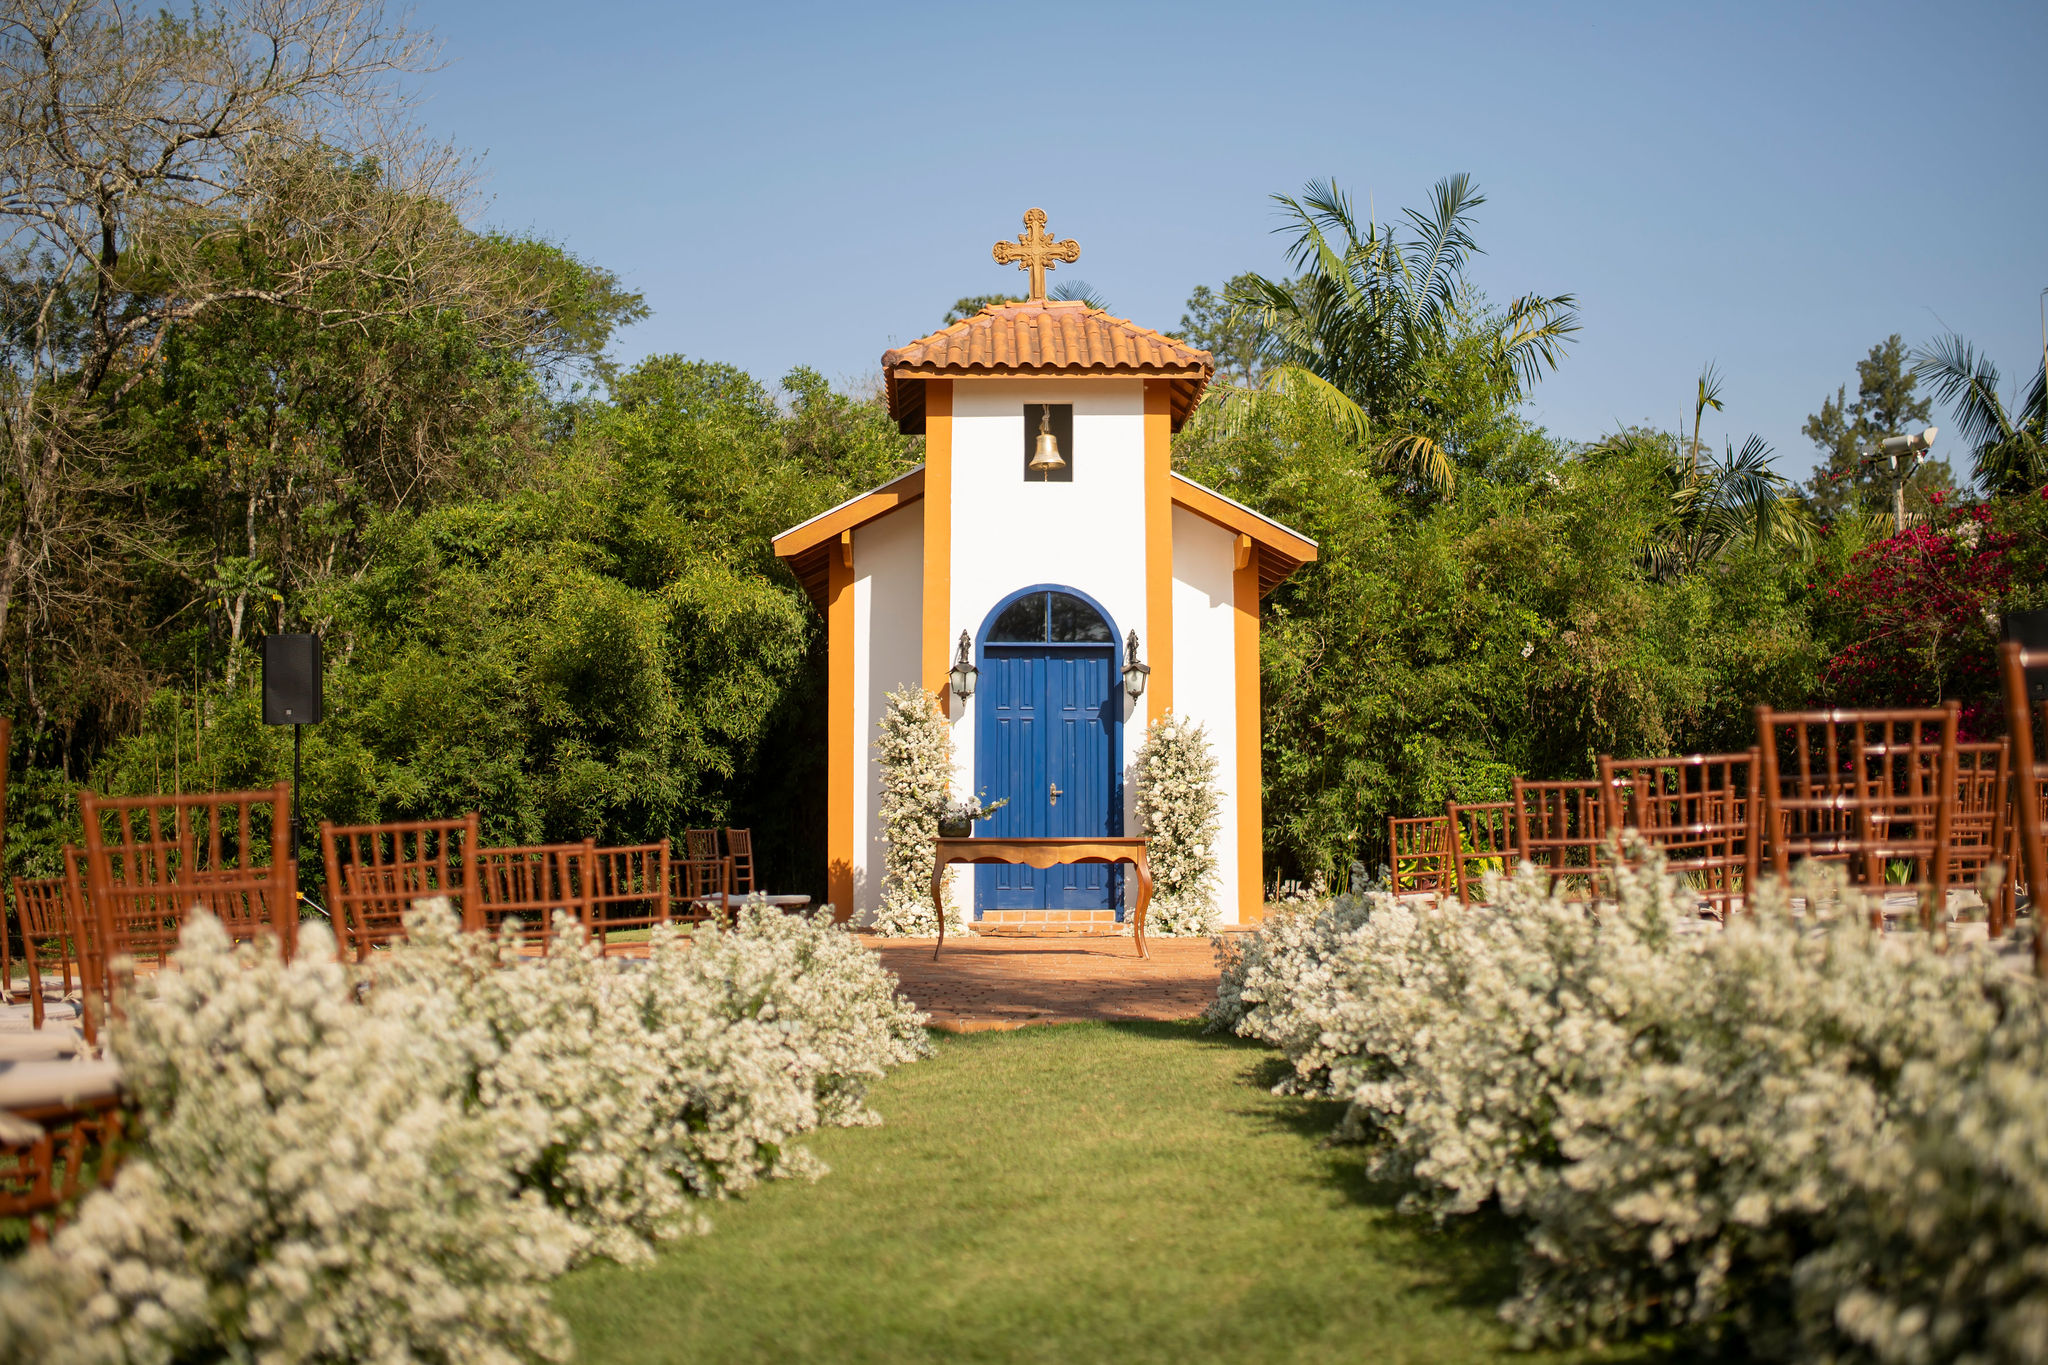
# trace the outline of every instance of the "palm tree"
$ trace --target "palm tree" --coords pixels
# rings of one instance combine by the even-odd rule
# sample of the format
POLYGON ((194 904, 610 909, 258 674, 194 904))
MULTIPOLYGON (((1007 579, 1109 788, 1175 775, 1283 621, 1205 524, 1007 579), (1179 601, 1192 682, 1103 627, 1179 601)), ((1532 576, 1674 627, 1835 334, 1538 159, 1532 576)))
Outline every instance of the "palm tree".
POLYGON ((1107 301, 1084 280, 1074 279, 1060 282, 1049 291, 1048 296, 1053 301, 1078 301, 1097 311, 1106 311, 1108 307, 1107 301))
POLYGON ((1952 408, 1961 437, 1972 446, 1974 481, 1988 493, 2012 495, 2048 484, 2048 353, 2028 388, 2015 417, 1997 395, 2000 373, 1987 357, 1980 357, 1968 342, 1953 333, 1914 353, 1913 375, 1928 380, 1937 399, 1952 408))
POLYGON ((1405 211, 1409 234, 1404 241, 1395 225, 1360 220, 1335 182, 1311 182, 1300 197, 1276 195, 1294 235, 1288 262, 1301 275, 1287 282, 1251 275, 1232 300, 1273 335, 1277 357, 1258 389, 1227 389, 1224 401, 1238 422, 1268 397, 1307 401, 1340 425, 1362 447, 1372 447, 1382 462, 1443 493, 1453 487, 1456 470, 1440 439, 1445 416, 1429 398, 1425 381, 1431 364, 1449 359, 1462 344, 1477 341, 1487 380, 1503 402, 1512 403, 1558 362, 1578 323, 1572 295, 1519 297, 1502 314, 1475 321, 1475 297, 1463 274, 1467 258, 1479 250, 1469 231, 1474 212, 1485 200, 1468 176, 1460 173, 1436 184, 1430 211, 1405 211))
POLYGON ((1759 435, 1751 434, 1739 451, 1726 442, 1719 458, 1701 441, 1700 430, 1705 410, 1723 411, 1721 377, 1710 363, 1699 377, 1690 437, 1637 431, 1620 433, 1596 449, 1595 454, 1645 454, 1655 461, 1668 500, 1666 510, 1642 553, 1646 566, 1661 579, 1689 575, 1744 540, 1759 547, 1774 542, 1804 559, 1812 553, 1813 525, 1791 482, 1774 470, 1772 449, 1759 435))

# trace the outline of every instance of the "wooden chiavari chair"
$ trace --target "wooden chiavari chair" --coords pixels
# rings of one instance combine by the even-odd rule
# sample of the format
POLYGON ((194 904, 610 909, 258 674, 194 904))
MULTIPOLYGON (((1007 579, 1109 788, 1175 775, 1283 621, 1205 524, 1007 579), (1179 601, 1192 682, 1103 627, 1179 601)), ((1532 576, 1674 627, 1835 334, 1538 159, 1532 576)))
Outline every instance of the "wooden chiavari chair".
POLYGON ((647 927, 672 920, 670 840, 664 839, 654 844, 596 848, 593 854, 589 928, 602 946, 609 931, 647 927))
MULTIPOLYGON (((2020 775, 2012 750, 2007 748, 2008 779, 2005 800, 2000 804, 1995 839, 2003 872, 1993 913, 1992 936, 1999 937, 2011 929, 2016 920, 2019 893, 2023 889, 2031 890, 2020 838, 2019 812, 2029 785, 2020 775)), ((2031 785, 2033 801, 2038 811, 2048 814, 2048 775, 2038 771, 2031 785)), ((2036 699, 2034 703, 2030 730, 2037 739, 2048 732, 2048 703, 2036 699)))
POLYGON ((566 911, 581 925, 590 925, 596 849, 594 839, 576 843, 478 848, 474 855, 476 928, 496 935, 507 920, 518 919, 522 941, 546 946, 553 940, 555 912, 566 911))
POLYGON ((1464 804, 1449 800, 1446 805, 1456 886, 1460 902, 1470 905, 1473 891, 1484 887, 1479 875, 1487 862, 1499 862, 1498 871, 1509 872, 1516 853, 1512 802, 1508 801, 1464 804))
POLYGON ((751 831, 747 829, 736 829, 728 827, 725 831, 725 855, 733 860, 734 868, 734 878, 733 893, 744 897, 750 895, 756 890, 756 879, 754 857, 751 845, 751 831))
POLYGON ((1682 876, 1702 903, 1720 918, 1745 897, 1747 856, 1760 810, 1757 750, 1741 754, 1699 755, 1619 760, 1603 755, 1597 762, 1608 829, 1627 829, 1664 854, 1667 873, 1682 876))
POLYGON ((246 941, 267 933, 275 936, 279 952, 289 958, 297 947, 298 901, 296 865, 290 855, 290 785, 280 782, 269 790, 112 798, 81 792, 89 910, 98 919, 101 949, 109 963, 118 957, 161 959, 174 949, 184 921, 195 908, 212 913, 234 939, 246 941))
POLYGON ((715 860, 724 856, 720 851, 718 833, 712 829, 693 829, 685 831, 685 845, 688 859, 695 861, 715 860))
MULTIPOLYGON (((61 975, 62 993, 67 998, 73 990, 73 964, 78 954, 68 902, 73 892, 62 875, 54 877, 29 879, 18 877, 13 879, 14 896, 28 980, 32 1028, 42 1029, 46 1015, 42 963, 45 948, 55 947, 55 963, 61 975)), ((11 982, 11 965, 0 966, 11 982)))
POLYGON ((2012 840, 2016 856, 2011 861, 2007 883, 2022 874, 2035 921, 2034 947, 2036 974, 2048 978, 2048 936, 2040 923, 2043 888, 2048 888, 2048 759, 2042 748, 2048 745, 2048 703, 2030 700, 2028 683, 2048 672, 2048 649, 2030 649, 2010 640, 1999 647, 1999 667, 2008 723, 2009 759, 2013 795, 2012 840))
MULTIPOLYGON (((122 1125, 118 1067, 111 1060, 13 1064, 0 1077, 0 1216, 28 1218, 48 1212, 85 1192, 89 1175, 102 1185, 112 1177, 122 1125), (96 1147, 100 1158, 89 1172, 85 1157, 96 1147)), ((38 1223, 31 1223, 30 1241, 43 1241, 45 1233, 38 1223)))
POLYGON ((700 858, 670 859, 671 893, 672 903, 679 905, 683 915, 699 926, 712 917, 722 927, 732 921, 733 866, 731 860, 723 857, 700 858))
MULTIPOLYGON (((1957 704, 1937 708, 1804 712, 1778 712, 1767 706, 1757 707, 1763 812, 1762 832, 1776 876, 1786 878, 1792 861, 1812 858, 1845 864, 1851 881, 1872 898, 1872 924, 1882 926, 1882 899, 1890 888, 1917 896, 1922 927, 1931 930, 1945 908, 1957 775, 1957 704), (1893 863, 1905 863, 1908 880, 1893 887, 1887 876, 1893 863)), ((1746 884, 1754 886, 1762 866, 1762 851, 1753 839, 1745 868, 1746 884)))
MULTIPOLYGON (((1990 865, 2002 858, 2009 782, 2009 746, 2005 740, 1957 743, 1957 781, 1954 810, 1951 817, 1948 881, 1951 887, 1977 887, 1983 884, 1990 865)), ((1997 905, 1987 902, 1987 917, 1990 935, 1998 936, 2003 930, 1997 905)))
POLYGON ((106 954, 102 947, 100 921, 92 909, 84 852, 75 845, 67 844, 62 847, 61 904, 64 925, 76 951, 81 991, 81 1020, 87 1042, 97 1043, 98 1023, 105 1010, 109 994, 106 954))
POLYGON ((1594 900, 1599 894, 1599 859, 1608 828, 1600 781, 1531 781, 1518 777, 1512 782, 1511 821, 1520 860, 1534 864, 1545 875, 1547 888, 1554 893, 1562 886, 1567 899, 1594 900))
POLYGON ((403 935, 403 915, 419 899, 444 895, 454 901, 465 929, 476 930, 482 923, 477 901, 477 880, 471 862, 478 843, 478 814, 472 812, 455 819, 340 826, 324 820, 320 825, 330 912, 345 955, 366 962, 373 948, 403 935))
POLYGON ((1395 895, 1426 893, 1443 894, 1455 886, 1451 847, 1451 825, 1447 814, 1427 817, 1390 818, 1388 822, 1391 889, 1395 895))

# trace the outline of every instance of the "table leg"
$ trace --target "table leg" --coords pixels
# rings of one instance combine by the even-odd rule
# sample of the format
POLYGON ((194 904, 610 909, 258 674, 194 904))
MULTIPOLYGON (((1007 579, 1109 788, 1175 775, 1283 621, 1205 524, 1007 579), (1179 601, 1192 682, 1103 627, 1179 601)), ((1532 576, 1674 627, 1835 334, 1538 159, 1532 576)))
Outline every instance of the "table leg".
POLYGON ((1147 862, 1143 857, 1132 861, 1138 884, 1138 890, 1133 923, 1135 943, 1139 957, 1148 957, 1144 936, 1145 919, 1152 895, 1153 885, 1147 862))
POLYGON ((937 939, 934 949, 934 961, 938 960, 944 941, 945 931, 944 882, 948 864, 942 861, 936 861, 931 883, 931 893, 937 921, 937 939))

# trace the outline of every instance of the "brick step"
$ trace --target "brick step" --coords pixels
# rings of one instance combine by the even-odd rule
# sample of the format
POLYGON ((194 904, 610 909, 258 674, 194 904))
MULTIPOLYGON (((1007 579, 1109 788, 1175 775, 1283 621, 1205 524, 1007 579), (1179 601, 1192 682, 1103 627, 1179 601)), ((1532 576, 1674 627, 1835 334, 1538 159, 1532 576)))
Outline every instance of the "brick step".
POLYGON ((1001 929, 1062 930, 1073 932, 1113 932, 1117 927, 1116 913, 1110 910, 984 910, 975 922, 977 929, 985 931, 1001 929))

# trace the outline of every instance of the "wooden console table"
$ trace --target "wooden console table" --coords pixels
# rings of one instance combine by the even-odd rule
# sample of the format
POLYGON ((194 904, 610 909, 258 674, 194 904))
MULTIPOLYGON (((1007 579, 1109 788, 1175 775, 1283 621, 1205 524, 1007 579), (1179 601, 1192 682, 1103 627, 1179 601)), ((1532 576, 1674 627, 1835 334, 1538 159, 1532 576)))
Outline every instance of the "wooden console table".
POLYGON ((957 839, 941 838, 935 841, 935 866, 930 889, 938 918, 938 939, 933 953, 936 960, 943 945, 945 932, 944 875, 951 864, 1013 864, 1045 869, 1062 864, 1132 864, 1138 884, 1132 916, 1134 936, 1138 956, 1148 956, 1144 940, 1145 915, 1153 892, 1145 839, 1117 837, 1083 838, 1013 838, 971 837, 957 839))

